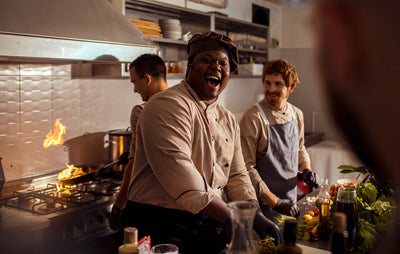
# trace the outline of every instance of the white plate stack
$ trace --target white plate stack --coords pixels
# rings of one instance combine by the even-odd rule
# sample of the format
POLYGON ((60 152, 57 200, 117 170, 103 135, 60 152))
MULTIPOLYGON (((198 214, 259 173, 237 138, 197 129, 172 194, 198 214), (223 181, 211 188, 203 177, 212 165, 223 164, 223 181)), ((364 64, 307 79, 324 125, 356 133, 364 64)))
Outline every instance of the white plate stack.
POLYGON ((175 39, 173 40, 178 40, 182 38, 182 28, 179 19, 159 19, 159 24, 161 28, 162 32, 164 38, 175 39))

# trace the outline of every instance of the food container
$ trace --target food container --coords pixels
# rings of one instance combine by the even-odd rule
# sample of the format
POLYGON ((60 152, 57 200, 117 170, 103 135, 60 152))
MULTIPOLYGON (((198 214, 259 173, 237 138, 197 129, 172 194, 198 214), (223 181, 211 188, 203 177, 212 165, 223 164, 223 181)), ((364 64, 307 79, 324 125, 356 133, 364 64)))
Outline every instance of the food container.
POLYGON ((177 61, 170 61, 166 63, 166 69, 167 73, 181 73, 182 71, 182 63, 177 61))
POLYGON ((239 64, 238 70, 238 74, 241 75, 252 75, 257 76, 262 75, 263 67, 265 67, 261 64, 239 64))

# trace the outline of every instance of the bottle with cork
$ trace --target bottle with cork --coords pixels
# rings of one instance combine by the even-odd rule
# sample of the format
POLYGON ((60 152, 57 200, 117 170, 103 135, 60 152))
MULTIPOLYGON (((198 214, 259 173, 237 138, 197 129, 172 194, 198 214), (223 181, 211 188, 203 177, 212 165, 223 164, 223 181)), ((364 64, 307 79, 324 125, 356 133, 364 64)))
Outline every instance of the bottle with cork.
POLYGON ((138 241, 138 232, 137 228, 131 227, 128 227, 124 228, 124 244, 118 247, 118 254, 136 254, 138 253, 138 249, 137 245, 138 241))
POLYGON ((302 253, 302 249, 298 246, 296 244, 297 224, 298 223, 294 220, 290 219, 285 221, 283 235, 283 244, 279 245, 277 248, 277 254, 300 254, 302 253))

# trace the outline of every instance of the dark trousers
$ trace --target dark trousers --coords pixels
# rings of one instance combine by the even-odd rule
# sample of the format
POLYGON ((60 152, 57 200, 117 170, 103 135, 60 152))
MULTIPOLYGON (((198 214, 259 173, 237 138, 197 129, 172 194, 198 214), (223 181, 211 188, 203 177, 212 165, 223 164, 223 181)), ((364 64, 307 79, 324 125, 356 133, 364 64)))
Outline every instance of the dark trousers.
POLYGON ((138 228, 139 239, 145 236, 150 236, 151 240, 152 246, 163 243, 168 243, 178 245, 180 254, 197 254, 195 253, 209 254, 218 253, 225 248, 230 239, 225 236, 223 226, 219 223, 201 214, 194 214, 184 211, 159 207, 157 206, 141 204, 136 202, 128 201, 125 212, 124 225, 138 228))

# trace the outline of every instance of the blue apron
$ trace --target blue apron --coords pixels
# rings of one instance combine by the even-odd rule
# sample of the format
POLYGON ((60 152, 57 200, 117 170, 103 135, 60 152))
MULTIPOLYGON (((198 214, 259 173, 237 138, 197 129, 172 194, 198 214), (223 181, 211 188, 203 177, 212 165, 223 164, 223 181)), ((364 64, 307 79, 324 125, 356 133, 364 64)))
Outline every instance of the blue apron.
POLYGON ((256 162, 256 167, 261 177, 268 187, 275 195, 281 199, 288 199, 294 202, 297 202, 297 182, 298 164, 299 142, 299 133, 295 114, 291 105, 287 103, 291 111, 293 117, 292 121, 282 124, 277 124, 271 125, 267 119, 263 110, 259 103, 255 103, 262 116, 267 127, 268 135, 268 146, 266 154, 256 162))

